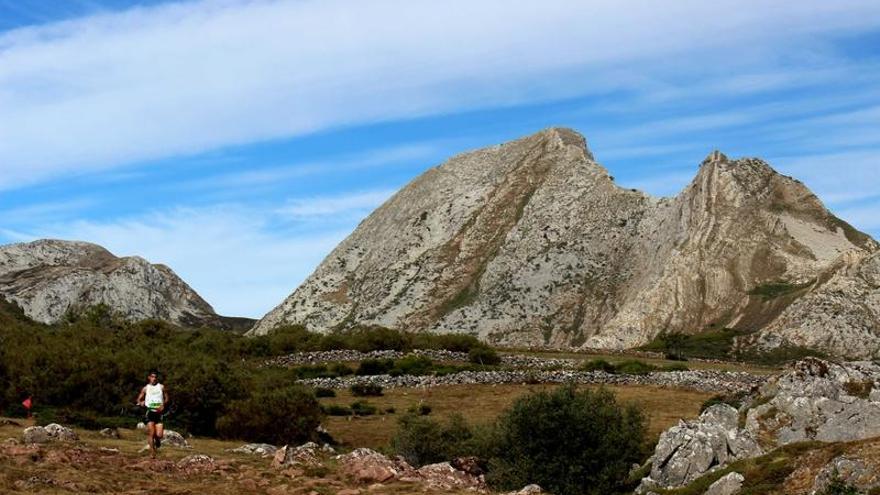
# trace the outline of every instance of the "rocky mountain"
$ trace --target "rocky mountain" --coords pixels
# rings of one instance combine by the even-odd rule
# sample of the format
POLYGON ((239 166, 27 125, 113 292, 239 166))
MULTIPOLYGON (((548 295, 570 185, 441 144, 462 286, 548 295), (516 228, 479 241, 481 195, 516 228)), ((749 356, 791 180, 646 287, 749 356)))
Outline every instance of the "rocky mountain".
POLYGON ((724 327, 754 331, 753 342, 764 346, 813 345, 840 354, 863 355, 877 351, 877 242, 829 213, 818 198, 798 180, 776 173, 766 162, 751 158, 732 160, 716 150, 702 162, 694 179, 677 197, 657 198, 620 186, 594 158, 583 137, 570 129, 552 128, 512 142, 459 155, 416 178, 363 221, 290 297, 260 320, 250 333, 262 335, 281 323, 297 323, 322 332, 358 324, 375 324, 415 331, 472 333, 496 344, 627 349, 644 344, 662 332, 679 331, 689 333, 724 327))
POLYGON ((0 296, 20 306, 29 318, 44 323, 54 323, 63 318, 69 311, 104 303, 115 312, 130 320, 156 318, 188 326, 212 325, 227 328, 243 328, 253 320, 218 316, 209 304, 205 301, 167 266, 151 263, 139 257, 117 257, 98 245, 88 243, 56 240, 40 240, 32 242, 0 246, 0 296))

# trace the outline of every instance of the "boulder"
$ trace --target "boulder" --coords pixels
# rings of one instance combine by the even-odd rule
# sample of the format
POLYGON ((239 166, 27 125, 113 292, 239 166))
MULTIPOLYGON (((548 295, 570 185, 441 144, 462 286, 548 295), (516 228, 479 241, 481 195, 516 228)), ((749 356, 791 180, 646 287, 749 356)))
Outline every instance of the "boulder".
POLYGON ((60 441, 78 441, 78 435, 70 428, 54 423, 52 423, 44 427, 50 439, 60 441))
POLYGON ((119 439, 120 435, 117 428, 105 428, 100 430, 99 434, 104 437, 114 439, 119 439))
POLYGON ((734 461, 757 456, 782 446, 803 441, 840 442, 856 441, 880 436, 880 365, 870 362, 849 362, 837 363, 815 358, 806 358, 791 365, 784 371, 770 378, 749 397, 740 411, 726 405, 716 405, 706 410, 698 421, 682 422, 663 433, 652 457, 651 475, 641 481, 639 494, 655 488, 673 488, 685 485, 704 474, 734 461), (745 417, 744 426, 738 424, 741 417, 745 417))
POLYGON ((146 424, 142 422, 138 422, 136 426, 136 429, 139 430, 146 430, 146 424))
POLYGON ((215 470, 215 462, 212 457, 202 454, 193 454, 183 458, 176 463, 176 467, 180 470, 185 472, 188 474, 209 472, 215 470))
POLYGON ((506 492, 501 495, 542 495, 545 493, 539 485, 535 484, 531 484, 526 486, 518 491, 506 492))
POLYGON ((38 426, 34 426, 23 429, 22 437, 23 443, 28 444, 38 444, 47 443, 50 439, 49 435, 45 428, 38 426))
POLYGON ((652 467, 650 476, 642 481, 641 489, 642 493, 652 488, 672 488, 684 486, 709 471, 720 468, 731 462, 760 455, 764 453, 751 433, 738 427, 738 411, 728 404, 716 404, 703 412, 697 421, 682 421, 662 434, 651 459, 652 467))
POLYGON ((291 467, 316 467, 321 465, 321 449, 319 445, 313 442, 308 442, 297 447, 292 447, 287 445, 275 451, 272 466, 276 468, 291 467))
POLYGON ((173 446, 173 447, 189 449, 191 447, 185 438, 179 433, 172 430, 164 430, 164 433, 162 441, 162 446, 173 446))
POLYGON ((465 489, 480 489, 485 487, 484 478, 481 476, 475 476, 464 471, 456 469, 448 462, 424 465, 416 471, 418 475, 422 480, 423 484, 430 488, 447 491, 465 489))
POLYGON ((229 449, 230 452, 253 455, 257 455, 261 457, 273 457, 278 450, 278 448, 272 445, 263 443, 252 443, 250 444, 246 444, 234 449, 229 449))
POLYGON ((454 468, 473 476, 477 476, 484 475, 485 473, 484 463, 478 458, 474 456, 462 457, 454 458, 450 463, 454 468))
POLYGON ((705 495, 736 495, 741 491, 744 480, 744 476, 736 472, 731 472, 719 479, 710 486, 704 494, 705 495))
POLYGON ((392 459, 368 448, 359 448, 347 454, 336 456, 340 471, 343 475, 352 478, 361 483, 369 484, 374 483, 382 483, 396 479, 406 478, 412 481, 417 481, 422 479, 407 462, 399 457, 392 459))

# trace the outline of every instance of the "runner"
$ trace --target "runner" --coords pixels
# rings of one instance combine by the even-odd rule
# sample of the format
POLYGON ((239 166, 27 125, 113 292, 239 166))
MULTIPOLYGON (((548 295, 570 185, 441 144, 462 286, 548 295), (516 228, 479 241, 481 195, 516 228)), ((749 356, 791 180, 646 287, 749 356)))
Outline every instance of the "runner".
POLYGON ((148 383, 142 389, 137 400, 137 404, 147 408, 145 421, 147 426, 148 442, 151 452, 151 457, 156 458, 157 449, 161 446, 161 441, 164 435, 164 427, 162 421, 163 413, 168 402, 168 395, 165 391, 164 386, 158 382, 158 371, 152 370, 148 376, 148 383))

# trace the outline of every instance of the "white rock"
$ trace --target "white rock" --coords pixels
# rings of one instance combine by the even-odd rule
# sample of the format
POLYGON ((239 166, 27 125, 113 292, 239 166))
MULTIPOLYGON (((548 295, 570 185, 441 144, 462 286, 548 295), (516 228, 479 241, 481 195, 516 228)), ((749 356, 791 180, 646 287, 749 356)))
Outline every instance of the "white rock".
POLYGON ((719 479, 711 485, 703 495, 736 495, 741 491, 743 483, 745 479, 740 473, 735 472, 731 472, 719 479))

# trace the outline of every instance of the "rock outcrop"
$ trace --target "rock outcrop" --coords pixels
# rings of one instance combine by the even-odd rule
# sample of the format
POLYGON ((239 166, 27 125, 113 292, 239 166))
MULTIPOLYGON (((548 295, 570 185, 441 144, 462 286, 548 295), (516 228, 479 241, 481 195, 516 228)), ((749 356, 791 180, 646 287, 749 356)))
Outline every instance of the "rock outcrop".
MULTIPOLYGON (((674 488, 684 486, 705 474, 741 459, 753 458, 783 446, 808 441, 817 441, 829 443, 858 441, 880 436, 880 365, 870 362, 835 363, 813 358, 808 358, 795 363, 782 373, 772 377, 748 398, 739 410, 725 404, 714 405, 706 410, 697 421, 683 422, 663 433, 651 459, 652 467, 650 476, 641 482, 640 494, 656 488, 674 488)), ((864 473, 858 469, 859 464, 851 460, 841 462, 851 472, 864 473)))
POLYGON ((844 442, 864 439, 880 435, 880 366, 872 362, 855 362, 838 364, 823 360, 810 358, 794 364, 786 372, 772 378, 763 386, 755 399, 755 405, 747 410, 746 429, 760 437, 763 445, 778 446, 810 440, 826 442, 844 442))
POLYGON ((129 320, 160 319, 187 326, 211 325, 226 328, 240 328, 249 324, 249 319, 219 317, 207 302, 165 265, 152 264, 140 257, 117 257, 98 245, 82 242, 51 240, 38 241, 0 246, 0 296, 20 306, 28 317, 41 323, 56 323, 70 312, 101 304, 108 306, 113 312, 129 320))
POLYGON ((651 488, 680 487, 688 484, 709 471, 722 467, 732 462, 761 455, 763 452, 752 432, 738 427, 738 411, 727 404, 719 404, 706 409, 697 421, 682 421, 662 434, 651 459, 652 467, 650 477, 642 481, 642 492, 651 488))
POLYGON ((874 292, 874 278, 868 258, 879 249, 876 242, 829 213, 816 196, 797 180, 779 174, 758 158, 733 160, 715 151, 703 161, 694 180, 676 197, 659 199, 620 186, 594 158, 583 137, 571 130, 554 128, 509 143, 459 155, 421 175, 375 211, 323 261, 316 271, 288 298, 256 324, 250 334, 263 334, 282 323, 300 324, 325 332, 358 324, 374 324, 415 331, 471 333, 496 344, 564 347, 629 348, 644 344, 663 331, 699 332, 703 329, 725 327, 780 334, 780 339, 763 338, 764 345, 810 344, 835 352, 873 353, 879 346, 861 347, 875 340, 877 305, 851 306, 847 318, 819 318, 800 333, 794 330, 816 302, 799 309, 792 304, 808 295, 825 301, 839 292, 826 284, 847 285, 856 276, 852 293, 874 292), (855 345, 841 343, 855 337, 855 345), (864 323, 851 331, 852 322, 864 323))

